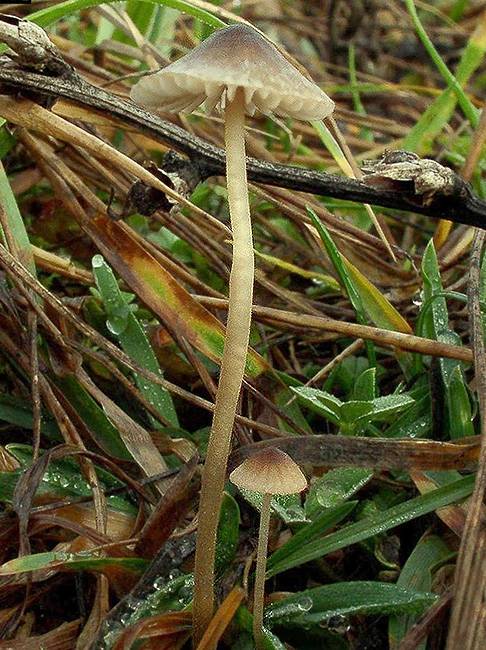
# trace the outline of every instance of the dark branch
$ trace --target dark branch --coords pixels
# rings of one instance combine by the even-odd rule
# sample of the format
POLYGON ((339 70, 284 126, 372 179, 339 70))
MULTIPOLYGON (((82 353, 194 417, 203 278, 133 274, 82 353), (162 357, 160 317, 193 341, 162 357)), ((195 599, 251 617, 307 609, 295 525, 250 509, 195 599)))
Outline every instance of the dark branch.
POLYGON ((477 465, 479 450, 479 442, 475 441, 468 445, 457 445, 435 441, 417 440, 400 440, 376 439, 353 436, 344 436, 323 434, 309 436, 285 437, 263 441, 240 447, 231 454, 229 462, 229 472, 246 459, 261 449, 275 446, 288 454, 299 464, 320 467, 340 467, 347 466, 372 468, 378 471, 422 469, 444 470, 449 469, 474 469, 477 465))
MULTIPOLYGON (((413 155, 396 152, 386 157, 360 181, 321 172, 248 158, 248 178, 255 182, 324 196, 399 210, 406 210, 436 218, 444 218, 464 224, 483 227, 486 221, 486 203, 474 195, 470 186, 451 170, 432 161, 422 160, 413 155), (426 175, 428 180, 425 186, 421 181, 426 175)), ((140 131, 186 155, 197 168, 201 179, 225 173, 225 156, 224 151, 121 98, 86 82, 67 63, 61 74, 58 56, 54 75, 47 64, 42 67, 29 65, 22 56, 21 45, 13 39, 9 44, 17 50, 17 60, 15 64, 5 57, 0 61, 0 88, 2 93, 19 93, 39 101, 51 101, 58 98, 68 99, 104 113, 135 127, 140 131)), ((53 52, 46 49, 46 61, 53 57, 53 52)))

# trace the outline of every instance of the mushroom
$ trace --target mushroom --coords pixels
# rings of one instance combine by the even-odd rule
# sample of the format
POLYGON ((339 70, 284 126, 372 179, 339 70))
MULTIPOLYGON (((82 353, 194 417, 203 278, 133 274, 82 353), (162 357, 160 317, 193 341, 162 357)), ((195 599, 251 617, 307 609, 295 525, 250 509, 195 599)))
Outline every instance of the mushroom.
POLYGON ((260 493, 262 497, 254 589, 253 626, 254 638, 257 650, 263 650, 263 625, 264 589, 269 527, 271 508, 270 510, 272 495, 283 495, 299 493, 307 487, 307 480, 296 463, 284 452, 273 447, 264 449, 245 460, 230 475, 230 479, 238 488, 260 493))
POLYGON ((250 328, 254 272, 254 258, 247 185, 244 130, 245 114, 253 115, 257 109, 264 113, 306 120, 322 119, 332 113, 335 105, 328 96, 290 64, 274 45, 253 28, 239 24, 215 32, 191 52, 165 68, 138 81, 131 91, 131 100, 156 113, 189 112, 204 103, 208 112, 217 107, 224 113, 227 187, 233 237, 233 258, 229 287, 229 307, 225 341, 211 433, 203 472, 198 523, 193 611, 195 642, 199 641, 212 616, 214 604, 214 564, 217 528, 234 421, 245 368, 250 328))

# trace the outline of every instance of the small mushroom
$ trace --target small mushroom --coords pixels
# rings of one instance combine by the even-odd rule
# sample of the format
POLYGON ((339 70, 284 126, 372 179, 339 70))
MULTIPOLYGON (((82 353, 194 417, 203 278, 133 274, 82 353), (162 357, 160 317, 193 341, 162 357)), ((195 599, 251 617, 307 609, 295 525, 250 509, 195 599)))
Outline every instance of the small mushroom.
POLYGON ((262 497, 254 590, 253 625, 254 638, 257 650, 263 650, 263 627, 264 589, 270 516, 271 512, 270 506, 273 495, 283 495, 299 493, 307 487, 307 480, 296 463, 285 452, 272 447, 264 449, 247 459, 231 473, 230 479, 238 488, 260 493, 262 497))
POLYGON ((275 46, 254 29, 245 25, 235 25, 215 32, 195 49, 160 71, 142 78, 131 90, 132 100, 156 113, 189 112, 204 103, 208 112, 217 106, 224 114, 227 169, 227 187, 233 238, 233 259, 230 279, 228 316, 225 343, 211 432, 203 474, 198 522, 193 613, 195 644, 199 641, 212 616, 214 607, 214 565, 216 536, 234 420, 245 369, 250 328, 254 272, 254 258, 247 184, 244 130, 245 114, 253 115, 257 109, 264 113, 305 120, 323 119, 332 113, 335 104, 320 88, 306 78, 279 52, 275 46))

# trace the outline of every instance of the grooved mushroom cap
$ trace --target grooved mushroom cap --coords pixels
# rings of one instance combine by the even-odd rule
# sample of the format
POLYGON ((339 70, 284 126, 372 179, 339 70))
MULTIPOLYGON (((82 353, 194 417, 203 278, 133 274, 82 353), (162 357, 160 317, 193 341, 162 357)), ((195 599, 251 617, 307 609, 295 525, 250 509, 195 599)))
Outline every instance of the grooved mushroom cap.
POLYGON ((190 112, 203 103, 210 113, 218 103, 220 108, 224 108, 226 102, 233 100, 237 88, 244 88, 245 112, 252 116, 257 108, 264 114, 273 113, 280 116, 304 120, 323 119, 334 111, 334 102, 316 85, 304 77, 275 47, 254 29, 245 25, 235 25, 215 32, 192 51, 167 67, 138 81, 131 90, 131 98, 134 102, 155 112, 190 112))
POLYGON ((284 452, 271 446, 256 453, 242 462, 230 475, 230 480, 238 487, 263 494, 282 495, 299 493, 307 487, 307 480, 296 463, 284 452))

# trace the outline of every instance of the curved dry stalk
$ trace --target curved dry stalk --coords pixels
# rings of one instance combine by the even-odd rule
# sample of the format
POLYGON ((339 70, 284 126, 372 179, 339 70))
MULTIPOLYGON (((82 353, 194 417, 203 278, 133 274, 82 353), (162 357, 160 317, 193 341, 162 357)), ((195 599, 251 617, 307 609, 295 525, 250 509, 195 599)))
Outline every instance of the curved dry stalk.
POLYGON ((231 622, 235 614, 245 595, 245 591, 240 587, 236 585, 224 600, 208 626, 202 639, 196 650, 206 650, 213 645, 218 643, 226 629, 231 622))
POLYGON ((486 239, 485 231, 477 230, 473 242, 469 275, 468 304, 479 406, 481 438, 482 440, 474 489, 468 504, 467 514, 455 571, 454 593, 446 649, 453 650, 459 646, 465 650, 480 650, 485 647, 486 635, 486 613, 484 600, 486 589, 486 536, 483 505, 486 489, 486 408, 486 354, 484 340, 483 317, 480 304, 482 256, 486 239))
MULTIPOLYGON (((468 347, 444 343, 427 338, 372 326, 342 321, 324 316, 293 312, 274 308, 253 305, 252 310, 254 318, 260 322, 282 326, 299 331, 318 330, 373 341, 382 346, 388 346, 395 347, 401 350, 454 359, 471 363, 473 359, 472 351, 468 347)), ((227 309, 227 300, 205 296, 194 296, 206 307, 212 306, 222 309, 227 309)))
POLYGON ((6 96, 0 96, 0 116, 12 123, 40 133, 44 136, 49 135, 73 146, 78 146, 93 156, 109 163, 114 168, 120 168, 131 174, 151 187, 159 190, 180 204, 197 213, 204 218, 210 218, 207 214, 135 161, 95 136, 75 125, 29 100, 20 100, 6 96))

